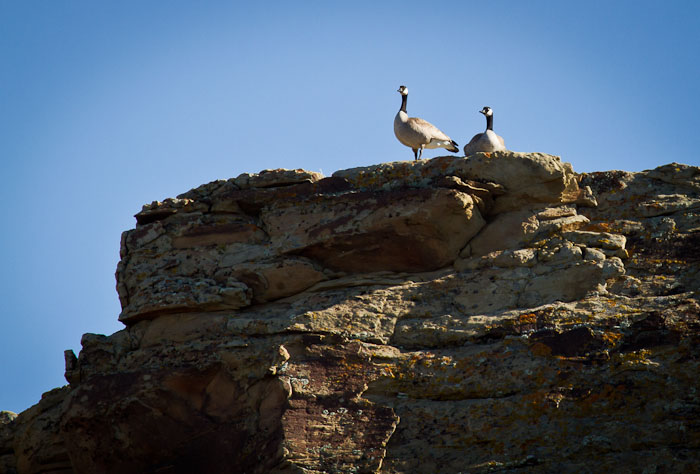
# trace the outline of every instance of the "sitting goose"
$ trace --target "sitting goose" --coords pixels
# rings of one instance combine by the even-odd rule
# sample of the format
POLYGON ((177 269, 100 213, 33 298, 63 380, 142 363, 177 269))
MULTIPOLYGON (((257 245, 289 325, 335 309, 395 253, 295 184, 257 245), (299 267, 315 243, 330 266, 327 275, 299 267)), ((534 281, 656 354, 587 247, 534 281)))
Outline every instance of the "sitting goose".
POLYGON ((491 108, 486 106, 479 112, 485 115, 487 123, 486 131, 475 135, 471 140, 464 148, 465 157, 478 152, 490 152, 506 150, 504 139, 493 131, 493 112, 491 108))
POLYGON ((408 89, 403 85, 399 87, 398 91, 402 96, 402 102, 401 107, 394 120, 394 129, 395 135, 400 142, 413 150, 415 160, 420 159, 424 148, 432 149, 440 147, 445 148, 452 152, 459 152, 458 144, 432 124, 422 119, 413 117, 408 117, 406 109, 408 89))

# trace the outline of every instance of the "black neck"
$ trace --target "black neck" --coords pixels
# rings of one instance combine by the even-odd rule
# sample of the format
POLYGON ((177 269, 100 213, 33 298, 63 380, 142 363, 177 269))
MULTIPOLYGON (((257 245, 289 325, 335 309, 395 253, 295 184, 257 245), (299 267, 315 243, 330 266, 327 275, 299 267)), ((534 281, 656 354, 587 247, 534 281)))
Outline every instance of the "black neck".
POLYGON ((407 112, 406 108, 407 104, 407 95, 403 95, 402 93, 402 103, 400 111, 407 112))
POLYGON ((492 115, 488 115, 486 116, 487 126, 486 130, 493 130, 493 117, 492 115))

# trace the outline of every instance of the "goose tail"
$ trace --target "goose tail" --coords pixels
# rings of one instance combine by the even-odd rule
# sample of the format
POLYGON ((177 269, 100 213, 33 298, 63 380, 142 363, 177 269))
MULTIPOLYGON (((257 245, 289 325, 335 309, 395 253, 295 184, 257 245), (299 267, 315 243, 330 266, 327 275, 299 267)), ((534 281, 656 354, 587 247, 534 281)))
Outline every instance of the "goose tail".
POLYGON ((459 145, 453 140, 451 140, 449 145, 446 148, 448 151, 456 153, 459 152, 459 145))

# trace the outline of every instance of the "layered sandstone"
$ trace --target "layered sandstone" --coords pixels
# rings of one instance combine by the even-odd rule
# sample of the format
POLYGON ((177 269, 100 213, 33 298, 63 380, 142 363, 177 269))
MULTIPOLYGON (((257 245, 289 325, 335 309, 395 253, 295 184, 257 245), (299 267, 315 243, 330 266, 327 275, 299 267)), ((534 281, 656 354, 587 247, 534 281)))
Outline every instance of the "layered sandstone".
POLYGON ((147 205, 136 215, 137 227, 124 233, 116 281, 126 328, 110 336, 84 334, 80 354, 66 353, 66 386, 45 394, 40 403, 18 416, 0 415, 0 472, 243 472, 370 472, 391 473, 655 471, 688 472, 697 466, 700 432, 697 386, 700 319, 700 169, 676 163, 640 173, 610 172, 576 175, 569 164, 552 155, 500 152, 463 158, 447 157, 338 171, 329 177, 301 170, 273 170, 205 184, 172 199, 147 205))

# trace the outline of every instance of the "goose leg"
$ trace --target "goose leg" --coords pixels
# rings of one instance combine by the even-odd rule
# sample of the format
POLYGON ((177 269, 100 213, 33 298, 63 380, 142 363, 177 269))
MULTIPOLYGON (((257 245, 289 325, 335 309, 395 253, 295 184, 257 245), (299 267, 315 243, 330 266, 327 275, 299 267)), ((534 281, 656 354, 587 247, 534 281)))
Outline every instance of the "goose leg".
POLYGON ((414 154, 414 160, 418 160, 418 149, 416 148, 411 149, 413 150, 414 154))

